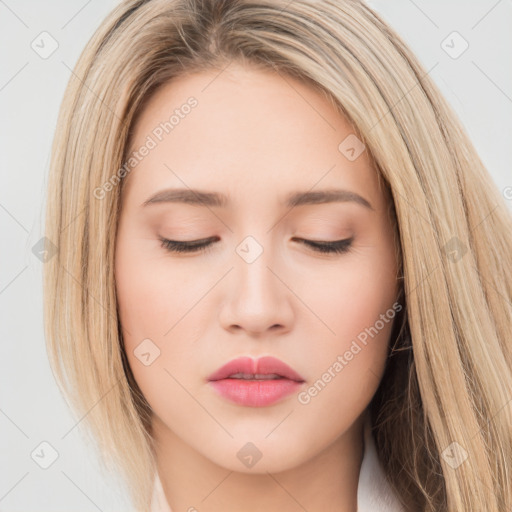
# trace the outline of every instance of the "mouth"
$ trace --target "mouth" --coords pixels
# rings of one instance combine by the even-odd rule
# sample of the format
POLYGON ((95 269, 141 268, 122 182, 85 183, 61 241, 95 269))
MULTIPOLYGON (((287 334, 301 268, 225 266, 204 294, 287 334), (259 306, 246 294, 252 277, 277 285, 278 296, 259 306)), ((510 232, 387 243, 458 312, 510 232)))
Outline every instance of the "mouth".
POLYGON ((208 377, 208 381, 215 381, 230 378, 249 380, 266 380, 283 378, 298 382, 304 382, 303 377, 291 367, 282 361, 272 356, 266 356, 255 360, 249 357, 240 357, 232 360, 220 368, 208 377))
POLYGON ((239 405, 254 407, 260 407, 272 405, 282 400, 287 396, 299 390, 305 381, 298 373, 285 363, 273 357, 268 356, 255 360, 245 356, 231 361, 216 371, 208 378, 208 382, 219 395, 226 399, 239 405))
POLYGON ((232 379, 255 380, 271 380, 281 379, 286 378, 280 375, 274 374, 256 374, 242 373, 238 372, 240 373, 232 374, 226 378, 232 379))

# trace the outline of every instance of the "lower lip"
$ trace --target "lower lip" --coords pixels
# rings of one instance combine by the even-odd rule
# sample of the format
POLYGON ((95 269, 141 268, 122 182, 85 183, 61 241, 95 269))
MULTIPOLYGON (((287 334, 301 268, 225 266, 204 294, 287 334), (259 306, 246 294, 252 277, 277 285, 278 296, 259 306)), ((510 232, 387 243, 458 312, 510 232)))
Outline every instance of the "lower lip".
POLYGON ((300 389, 302 383, 288 379, 256 380, 232 379, 228 378, 209 382, 213 387, 221 396, 238 404, 246 406, 257 407, 261 407, 268 406, 277 402, 300 389))

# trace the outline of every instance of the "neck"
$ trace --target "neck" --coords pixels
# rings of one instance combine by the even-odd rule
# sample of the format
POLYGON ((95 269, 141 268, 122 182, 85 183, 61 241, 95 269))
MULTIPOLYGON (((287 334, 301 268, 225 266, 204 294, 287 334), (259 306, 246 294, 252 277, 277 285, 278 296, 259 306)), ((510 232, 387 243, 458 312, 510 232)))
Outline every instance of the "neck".
POLYGON ((354 424, 331 444, 299 465, 285 470, 273 472, 247 473, 232 471, 213 462, 182 440, 155 416, 153 423, 153 433, 155 441, 158 472, 166 498, 172 511, 203 512, 233 512, 242 510, 246 512, 266 511, 295 512, 309 510, 317 510, 343 512, 357 512, 357 490, 364 449, 364 414, 354 424))

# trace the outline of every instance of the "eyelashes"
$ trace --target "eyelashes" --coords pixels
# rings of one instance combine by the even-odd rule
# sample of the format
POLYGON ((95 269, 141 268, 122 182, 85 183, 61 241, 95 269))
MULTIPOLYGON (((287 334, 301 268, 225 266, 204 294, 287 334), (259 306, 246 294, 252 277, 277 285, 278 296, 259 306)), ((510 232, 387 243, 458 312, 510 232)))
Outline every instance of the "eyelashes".
MULTIPOLYGON (((160 237, 161 245, 165 250, 174 253, 188 253, 209 252, 213 247, 213 243, 218 240, 218 237, 214 237, 186 242, 171 240, 160 237)), ((315 241, 303 239, 295 239, 312 249, 315 252, 327 254, 342 254, 349 251, 353 241, 353 237, 347 239, 335 241, 315 241)))
POLYGON ((162 247, 171 252, 180 253, 190 253, 210 250, 212 247, 212 242, 216 240, 217 236, 212 238, 202 239, 189 242, 182 242, 161 238, 160 239, 162 243, 162 247))
POLYGON ((345 239, 344 240, 334 241, 317 242, 301 239, 297 239, 304 244, 310 247, 314 250, 318 252, 324 253, 328 253, 341 254, 349 251, 352 244, 353 238, 345 239))

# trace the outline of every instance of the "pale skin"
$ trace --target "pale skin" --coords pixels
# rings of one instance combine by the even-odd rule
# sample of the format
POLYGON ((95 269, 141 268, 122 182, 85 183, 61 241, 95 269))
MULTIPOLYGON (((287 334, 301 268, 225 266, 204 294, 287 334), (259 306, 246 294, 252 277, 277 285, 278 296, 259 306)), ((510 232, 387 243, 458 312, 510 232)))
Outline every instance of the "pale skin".
POLYGON ((126 351, 135 378, 154 413, 153 425, 159 475, 172 512, 195 510, 202 512, 317 511, 355 512, 359 474, 363 455, 363 417, 384 373, 392 322, 387 322, 329 383, 305 405, 295 393, 268 407, 248 407, 232 403, 213 391, 206 378, 223 364, 239 356, 257 357, 270 355, 281 359, 305 378, 300 391, 307 391, 366 328, 370 327, 395 303, 398 293, 392 223, 386 213, 388 202, 366 151, 352 162, 337 147, 354 130, 329 102, 310 87, 291 78, 233 63, 224 71, 202 72, 174 80, 152 97, 135 126, 133 147, 139 148, 156 127, 192 96, 199 102, 136 166, 124 183, 120 221, 116 243, 116 286, 126 351), (225 194, 228 200, 226 206, 209 206, 170 202, 142 204, 159 191, 176 187, 225 194), (356 201, 337 201, 286 207, 285 199, 291 193, 334 189, 345 189, 367 200, 371 208, 356 201), (216 237, 207 252, 174 253, 163 247, 160 238, 187 241, 216 237), (319 253, 300 240, 333 241, 351 238, 352 242, 347 253, 319 253), (255 239, 264 252, 249 264, 235 250, 248 235, 255 239), (147 338, 161 351, 150 365, 143 365, 133 351, 147 338), (236 455, 250 441, 263 455, 250 469, 236 455))

